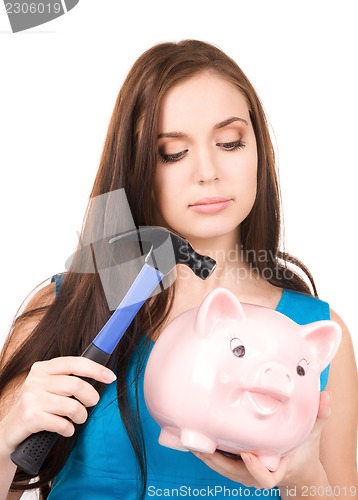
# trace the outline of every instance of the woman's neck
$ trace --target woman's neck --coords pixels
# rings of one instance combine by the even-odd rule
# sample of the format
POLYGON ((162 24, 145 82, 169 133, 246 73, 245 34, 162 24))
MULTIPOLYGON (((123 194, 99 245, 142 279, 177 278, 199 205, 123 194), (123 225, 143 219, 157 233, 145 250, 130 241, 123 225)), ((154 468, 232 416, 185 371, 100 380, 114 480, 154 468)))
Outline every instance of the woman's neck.
POLYGON ((257 274, 250 266, 247 262, 242 247, 239 231, 210 239, 191 239, 190 242, 197 252, 203 255, 208 255, 216 261, 216 268, 210 277, 204 281, 194 275, 190 269, 185 266, 178 266, 177 271, 176 290, 180 293, 181 291, 186 292, 190 291, 190 295, 196 293, 201 296, 205 295, 214 288, 221 286, 228 288, 237 293, 244 288, 250 283, 251 287, 259 279, 257 274))
POLYGON ((199 304, 210 291, 218 287, 223 287, 232 291, 242 301, 260 304, 275 308, 282 290, 272 285, 261 276, 256 268, 249 263, 241 243, 240 226, 237 229, 227 234, 213 238, 201 239, 190 238, 190 242, 196 251, 203 255, 208 255, 216 261, 217 265, 211 276, 204 281, 199 278, 186 266, 177 266, 177 278, 175 284, 176 296, 181 300, 188 296, 199 304))
POLYGON ((154 341, 166 325, 177 316, 188 309, 199 306, 207 295, 214 289, 218 287, 226 288, 233 292, 241 302, 251 303, 265 306, 274 309, 281 298, 282 290, 270 284, 255 271, 245 259, 245 254, 241 246, 240 237, 218 237, 212 240, 195 240, 191 238, 190 242, 195 250, 203 255, 208 255, 217 261, 217 265, 211 276, 205 280, 200 279, 185 265, 176 265, 176 279, 174 283, 175 293, 174 303, 167 318, 158 330, 152 337, 154 341))

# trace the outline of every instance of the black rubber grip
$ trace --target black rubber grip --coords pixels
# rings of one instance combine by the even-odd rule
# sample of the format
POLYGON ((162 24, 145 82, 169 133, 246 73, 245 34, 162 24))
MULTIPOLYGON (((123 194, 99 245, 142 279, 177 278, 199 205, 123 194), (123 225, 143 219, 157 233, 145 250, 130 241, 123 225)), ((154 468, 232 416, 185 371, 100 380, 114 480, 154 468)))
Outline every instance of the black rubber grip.
POLYGON ((37 475, 39 472, 42 465, 48 454, 59 437, 57 433, 46 431, 42 431, 31 435, 20 444, 11 455, 11 460, 25 472, 31 475, 37 475))
MULTIPOLYGON (((31 435, 22 442, 17 447, 11 455, 11 459, 15 465, 19 467, 25 472, 32 475, 37 475, 39 472, 41 467, 53 446, 59 437, 57 433, 46 431, 41 431, 31 435)), ((88 347, 81 356, 93 360, 105 366, 109 360, 110 354, 104 352, 93 344, 88 347)), ((92 385, 96 382, 92 379, 82 377, 84 381, 91 383, 92 385)))
POLYGON ((91 343, 85 351, 83 352, 82 357, 84 357, 88 359, 90 359, 104 366, 106 365, 111 355, 107 353, 102 350, 92 343, 91 343))

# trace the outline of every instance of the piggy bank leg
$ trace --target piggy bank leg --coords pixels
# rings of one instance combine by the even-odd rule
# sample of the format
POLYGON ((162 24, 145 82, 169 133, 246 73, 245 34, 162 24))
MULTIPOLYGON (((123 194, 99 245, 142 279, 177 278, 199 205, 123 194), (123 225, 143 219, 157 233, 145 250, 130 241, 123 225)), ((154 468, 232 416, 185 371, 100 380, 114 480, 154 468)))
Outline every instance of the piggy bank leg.
POLYGON ((256 454, 258 457, 261 463, 268 469, 273 472, 275 472, 279 467, 281 456, 277 454, 272 453, 268 453, 262 452, 264 453, 257 452, 256 454))
POLYGON ((214 453, 217 447, 217 442, 207 436, 196 431, 190 430, 183 430, 181 434, 181 441, 182 445, 191 450, 195 450, 196 451, 206 453, 214 453))
POLYGON ((162 428, 159 436, 158 443, 166 447, 175 449, 181 451, 190 451, 182 445, 180 437, 180 429, 173 427, 167 426, 162 428))

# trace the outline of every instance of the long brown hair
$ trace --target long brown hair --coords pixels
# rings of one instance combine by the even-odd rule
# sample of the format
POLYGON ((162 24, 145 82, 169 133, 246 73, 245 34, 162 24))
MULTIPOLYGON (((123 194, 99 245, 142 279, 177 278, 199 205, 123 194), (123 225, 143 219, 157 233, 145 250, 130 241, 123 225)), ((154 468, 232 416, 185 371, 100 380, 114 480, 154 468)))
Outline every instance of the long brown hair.
MULTIPOLYGON (((110 122, 98 171, 91 194, 92 198, 124 187, 136 226, 155 225, 152 195, 153 179, 157 161, 157 143, 159 114, 164 96, 174 85, 203 71, 213 71, 237 87, 247 101, 256 138, 258 153, 258 178, 257 195, 252 211, 242 223, 241 230, 242 246, 250 263, 268 281, 274 285, 317 295, 313 280, 307 269, 295 258, 279 250, 281 223, 281 208, 274 153, 264 111, 256 92, 243 72, 235 62, 214 45, 194 40, 185 40, 178 43, 161 43, 151 48, 139 57, 131 69, 118 95, 110 122)), ((67 355, 80 355, 108 319, 110 314, 98 274, 78 274, 68 271, 57 297, 50 306, 26 312, 14 322, 13 333, 28 317, 42 313, 43 317, 30 336, 5 365, 0 376, 0 395, 8 384, 18 376, 27 374, 34 362, 67 355)), ((139 464, 142 481, 142 494, 145 488, 146 469, 145 450, 136 407, 130 406, 127 392, 126 375, 130 360, 141 338, 147 339, 167 317, 173 301, 174 292, 172 287, 149 300, 138 314, 116 349, 110 364, 118 372, 117 387, 119 408, 139 464)), ((41 487, 42 498, 46 498, 51 485, 51 481, 65 463, 73 442, 72 438, 63 438, 57 442, 39 475, 39 480, 27 487, 20 483, 30 476, 18 470, 11 488, 20 489, 41 487)), ((144 342, 143 356, 148 342, 144 342)))

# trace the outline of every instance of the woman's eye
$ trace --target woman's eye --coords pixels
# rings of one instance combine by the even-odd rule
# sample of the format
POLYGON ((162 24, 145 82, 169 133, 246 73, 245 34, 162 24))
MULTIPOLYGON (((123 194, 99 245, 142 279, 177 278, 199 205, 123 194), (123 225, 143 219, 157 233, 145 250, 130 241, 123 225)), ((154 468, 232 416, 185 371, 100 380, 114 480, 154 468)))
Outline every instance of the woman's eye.
POLYGON ((177 153, 170 154, 166 154, 163 152, 159 151, 159 154, 161 162, 165 163, 174 162, 178 161, 183 158, 188 151, 188 149, 186 149, 177 153))
POLYGON ((223 150, 228 151, 233 151, 239 149, 241 149, 245 147, 245 143, 243 143, 241 139, 236 141, 225 143, 217 143, 217 146, 221 147, 223 150))

